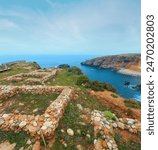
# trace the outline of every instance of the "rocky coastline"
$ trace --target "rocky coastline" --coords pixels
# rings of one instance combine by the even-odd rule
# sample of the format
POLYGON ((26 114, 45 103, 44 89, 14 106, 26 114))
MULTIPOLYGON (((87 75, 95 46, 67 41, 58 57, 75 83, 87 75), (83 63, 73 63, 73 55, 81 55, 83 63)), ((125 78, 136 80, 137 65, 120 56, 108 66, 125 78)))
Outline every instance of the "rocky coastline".
POLYGON ((81 65, 89 66, 94 67, 105 69, 113 69, 122 74, 130 75, 135 76, 141 76, 141 55, 139 54, 123 54, 121 55, 114 55, 99 57, 84 61, 85 62, 81 62, 81 65))

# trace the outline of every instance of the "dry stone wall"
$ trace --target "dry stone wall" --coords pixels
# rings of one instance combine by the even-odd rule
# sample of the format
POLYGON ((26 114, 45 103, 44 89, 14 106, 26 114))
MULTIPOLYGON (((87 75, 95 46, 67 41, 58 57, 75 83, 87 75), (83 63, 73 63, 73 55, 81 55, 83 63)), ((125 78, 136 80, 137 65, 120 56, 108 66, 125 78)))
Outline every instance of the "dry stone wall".
MULTIPOLYGON (((139 121, 135 119, 127 118, 116 118, 116 120, 115 121, 107 119, 101 111, 95 110, 91 112, 91 122, 94 126, 94 130, 95 134, 100 133, 102 133, 102 139, 104 139, 104 145, 106 145, 106 149, 105 147, 101 149, 103 149, 116 150, 118 150, 118 147, 111 133, 113 132, 113 129, 118 128, 122 130, 127 130, 132 133, 135 133, 140 132, 141 125, 139 121)), ((94 141, 94 145, 96 148, 97 149, 99 141, 99 139, 97 139, 94 141)))
POLYGON ((10 81, 18 82, 23 81, 25 82, 26 80, 26 83, 38 83, 45 84, 43 83, 47 81, 51 78, 54 77, 57 72, 60 69, 46 69, 44 70, 40 69, 42 70, 37 70, 27 73, 22 73, 15 75, 5 78, 5 80, 10 81), (27 79, 24 78, 28 77, 27 78, 27 79))
POLYGON ((58 126, 59 121, 62 117, 66 107, 71 98, 73 91, 71 88, 62 86, 0 86, 0 100, 6 99, 19 93, 35 93, 40 94, 56 92, 61 92, 61 94, 57 97, 58 98, 49 105, 44 114, 40 115, 23 115, 19 113, 0 114, 0 129, 2 130, 25 131, 31 135, 32 136, 38 139, 43 138, 48 138, 54 136, 54 132, 55 130, 58 126))

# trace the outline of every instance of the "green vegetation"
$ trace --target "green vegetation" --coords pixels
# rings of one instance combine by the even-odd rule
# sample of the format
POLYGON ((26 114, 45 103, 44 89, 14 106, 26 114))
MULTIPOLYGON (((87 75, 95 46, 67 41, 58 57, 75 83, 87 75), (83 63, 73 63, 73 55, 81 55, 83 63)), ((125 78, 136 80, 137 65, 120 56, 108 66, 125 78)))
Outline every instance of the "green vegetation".
POLYGON ((70 72, 77 75, 82 75, 83 74, 80 68, 74 66, 70 68, 69 67, 68 72, 70 72))
POLYGON ((85 148, 83 149, 87 149, 93 144, 94 138, 94 130, 92 125, 88 124, 88 123, 84 125, 80 124, 80 122, 83 122, 84 124, 84 120, 80 118, 81 113, 78 109, 76 105, 77 105, 78 101, 76 100, 74 100, 73 103, 68 104, 68 105, 65 112, 63 117, 60 121, 59 126, 56 131, 56 137, 55 142, 52 148, 52 150, 72 150, 77 150, 76 146, 80 144, 81 145, 85 148), (66 131, 69 127, 70 128, 74 131, 74 135, 72 136, 68 135, 66 131), (61 144, 61 140, 65 141, 67 143, 67 147, 63 147, 65 146, 61 144), (61 129, 65 130, 63 131, 65 132, 61 132, 61 129), (89 136, 86 135, 88 134, 89 136))
POLYGON ((106 118, 112 120, 116 121, 116 116, 110 111, 104 111, 103 113, 106 118))
POLYGON ((30 63, 27 62, 23 63, 17 63, 10 65, 7 66, 11 69, 11 70, 3 72, 0 73, 0 83, 4 77, 5 78, 9 76, 15 75, 21 73, 26 73, 30 71, 32 71, 36 69, 39 69, 40 67, 36 62, 30 63))
POLYGON ((90 82, 90 81, 87 76, 83 75, 81 76, 77 79, 77 80, 76 84, 80 86, 82 85, 83 86, 88 87, 90 82))
POLYGON ((141 103, 139 101, 135 101, 130 99, 126 100, 124 102, 127 107, 136 108, 140 109, 141 107, 141 103))
POLYGON ((114 98, 118 98, 118 96, 117 95, 112 93, 111 96, 114 98))
POLYGON ((11 143, 16 143, 16 145, 15 150, 18 150, 22 147, 27 148, 28 146, 26 143, 29 138, 30 137, 26 134, 28 133, 22 132, 16 133, 12 131, 1 131, 0 129, 0 143, 2 142, 9 141, 11 143))
POLYGON ((119 132, 116 132, 114 136, 114 138, 118 146, 118 149, 121 150, 140 150, 141 148, 141 144, 138 142, 136 142, 131 139, 130 138, 131 137, 128 137, 129 139, 127 143, 124 139, 123 141, 123 139, 119 132))
POLYGON ((17 110, 25 114, 39 114, 39 115, 44 113, 46 109, 50 104, 50 103, 56 99, 59 94, 55 93, 49 94, 33 94, 30 93, 26 94, 18 94, 12 97, 7 99, 3 104, 3 105, 5 108, 5 112, 8 113, 12 112, 16 110, 17 110), (36 109, 36 111, 34 112, 32 111, 36 109))
POLYGON ((111 91, 117 93, 116 89, 111 85, 104 82, 103 82, 96 80, 92 81, 88 79, 85 75, 83 75, 79 77, 76 83, 77 85, 81 85, 87 88, 89 88, 95 91, 102 91, 106 90, 111 91))

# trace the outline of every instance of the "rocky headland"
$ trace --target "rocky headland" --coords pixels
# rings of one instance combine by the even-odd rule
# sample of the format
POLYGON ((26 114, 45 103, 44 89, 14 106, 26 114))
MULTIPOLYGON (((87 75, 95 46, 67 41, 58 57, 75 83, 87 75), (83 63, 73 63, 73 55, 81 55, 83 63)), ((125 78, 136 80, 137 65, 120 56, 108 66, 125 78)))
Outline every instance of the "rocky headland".
POLYGON ((140 77, 141 73, 141 55, 139 54, 123 54, 119 55, 114 55, 99 57, 93 59, 87 60, 86 61, 81 63, 83 65, 91 66, 96 67, 102 68, 104 69, 109 68, 114 69, 118 71, 120 73, 131 75, 139 75, 140 77))

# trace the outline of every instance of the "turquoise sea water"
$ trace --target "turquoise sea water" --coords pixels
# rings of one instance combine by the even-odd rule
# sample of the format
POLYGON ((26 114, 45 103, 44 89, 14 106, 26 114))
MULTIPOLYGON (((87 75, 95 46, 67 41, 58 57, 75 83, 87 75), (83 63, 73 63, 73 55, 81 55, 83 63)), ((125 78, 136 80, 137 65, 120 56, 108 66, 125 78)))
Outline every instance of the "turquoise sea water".
POLYGON ((134 76, 124 75, 111 70, 112 69, 102 69, 86 66, 84 66, 80 65, 81 62, 86 60, 89 59, 94 58, 97 56, 88 55, 84 56, 80 55, 12 55, 9 56, 0 56, 0 64, 3 63, 19 60, 34 61, 35 61, 40 64, 41 67, 45 68, 50 67, 54 67, 59 65, 60 64, 64 64, 64 63, 68 64, 72 66, 76 66, 80 67, 85 74, 91 79, 94 80, 98 80, 106 82, 112 84, 117 90, 119 94, 120 95, 125 98, 131 98, 140 101, 141 99, 141 95, 140 91, 133 90, 131 87, 132 87, 132 85, 140 84, 141 80, 142 79, 138 76, 134 76), (126 80, 131 82, 131 86, 128 87, 123 85, 126 80))

